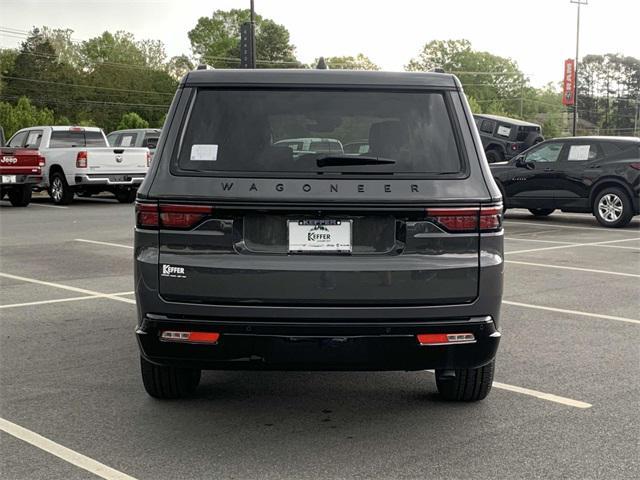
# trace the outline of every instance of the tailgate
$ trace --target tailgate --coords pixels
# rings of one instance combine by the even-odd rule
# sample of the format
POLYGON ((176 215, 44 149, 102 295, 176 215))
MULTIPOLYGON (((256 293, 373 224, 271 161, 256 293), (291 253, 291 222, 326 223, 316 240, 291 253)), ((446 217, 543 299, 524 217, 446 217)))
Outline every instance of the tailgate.
POLYGON ((93 174, 128 173, 146 173, 148 168, 149 156, 149 149, 143 148, 99 147, 101 148, 87 148, 87 164, 89 173, 93 174))
MULTIPOLYGON (((159 283, 161 296, 167 300, 193 303, 333 306, 440 305, 472 302, 477 296, 479 281, 479 231, 477 225, 469 231, 453 233, 447 226, 455 228, 457 223, 445 220, 443 208, 430 214, 424 208, 407 210, 379 209, 343 212, 329 210, 241 210, 198 205, 194 214, 185 204, 160 206, 160 217, 167 223, 160 231, 159 283), (318 238, 322 241, 329 238, 324 247, 313 250, 318 238)), ((479 216, 479 207, 465 209, 479 216)))
POLYGON ((41 175, 41 168, 44 164, 44 159, 37 149, 11 148, 0 148, 0 174, 7 175, 41 175))

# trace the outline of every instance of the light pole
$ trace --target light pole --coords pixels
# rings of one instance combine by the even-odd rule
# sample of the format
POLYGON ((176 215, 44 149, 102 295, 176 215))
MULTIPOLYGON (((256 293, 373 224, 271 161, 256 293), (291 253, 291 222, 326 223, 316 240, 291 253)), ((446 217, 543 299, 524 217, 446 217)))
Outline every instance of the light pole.
POLYGON ((573 84, 574 92, 573 98, 574 102, 573 124, 572 133, 574 137, 576 133, 578 111, 578 91, 577 87, 578 83, 578 67, 579 47, 580 25, 580 11, 582 5, 588 5, 588 0, 570 0, 570 3, 577 4, 577 17, 576 40, 576 52, 575 56, 574 77, 574 86, 573 84))

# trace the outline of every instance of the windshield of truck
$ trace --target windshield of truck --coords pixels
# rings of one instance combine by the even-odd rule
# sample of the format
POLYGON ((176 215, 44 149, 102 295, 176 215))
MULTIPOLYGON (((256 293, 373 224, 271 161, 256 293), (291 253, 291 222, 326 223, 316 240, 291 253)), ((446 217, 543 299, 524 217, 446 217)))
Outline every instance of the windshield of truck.
POLYGON ((462 164, 445 95, 440 92, 422 92, 299 90, 223 90, 201 89, 195 97, 184 125, 176 161, 178 171, 199 173, 234 172, 321 172, 340 172, 449 174, 461 172, 462 164), (358 148, 343 148, 358 143, 358 148), (357 160, 358 156, 367 157, 361 162, 357 160))

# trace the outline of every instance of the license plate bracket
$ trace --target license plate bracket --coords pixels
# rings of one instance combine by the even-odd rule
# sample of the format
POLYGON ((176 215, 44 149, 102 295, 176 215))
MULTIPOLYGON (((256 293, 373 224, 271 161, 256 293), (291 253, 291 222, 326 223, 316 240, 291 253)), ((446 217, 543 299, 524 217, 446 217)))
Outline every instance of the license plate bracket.
POLYGON ((325 253, 351 253, 352 249, 352 220, 330 219, 299 219, 299 220, 287 220, 289 253, 308 253, 312 252, 325 253))

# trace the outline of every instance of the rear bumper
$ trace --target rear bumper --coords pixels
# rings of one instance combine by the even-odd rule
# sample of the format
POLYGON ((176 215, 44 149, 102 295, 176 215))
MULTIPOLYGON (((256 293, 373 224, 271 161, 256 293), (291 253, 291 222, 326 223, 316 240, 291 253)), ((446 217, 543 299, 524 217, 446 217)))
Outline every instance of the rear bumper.
MULTIPOLYGON (((2 177, 15 177, 15 181, 8 183, 4 183, 3 181, 0 185, 1 185, 3 189, 12 187, 13 186, 19 186, 27 184, 33 184, 31 185, 39 184, 42 180, 42 176, 28 175, 15 175, 6 173, 2 173, 2 177)), ((1 181, 1 176, 0 180, 1 181)))
POLYGON ((199 318, 183 318, 146 314, 135 331, 142 355, 148 360, 156 364, 217 370, 406 370, 472 368, 484 365, 495 357, 501 336, 491 316, 460 319, 444 319, 424 321, 363 322, 345 321, 341 322, 334 318, 321 321, 270 321, 226 320, 199 318), (216 345, 206 345, 164 342, 159 339, 162 330, 218 332, 221 336, 216 345), (420 333, 474 333, 475 343, 431 346, 421 346, 415 337, 420 333))
POLYGON ((139 186, 145 178, 145 174, 88 174, 84 175, 75 175, 74 179, 76 185, 102 185, 139 186))

